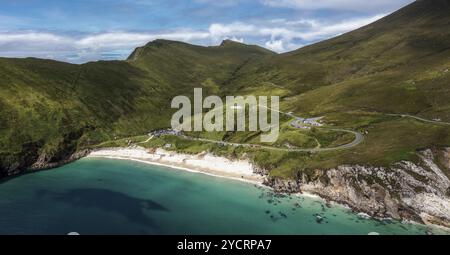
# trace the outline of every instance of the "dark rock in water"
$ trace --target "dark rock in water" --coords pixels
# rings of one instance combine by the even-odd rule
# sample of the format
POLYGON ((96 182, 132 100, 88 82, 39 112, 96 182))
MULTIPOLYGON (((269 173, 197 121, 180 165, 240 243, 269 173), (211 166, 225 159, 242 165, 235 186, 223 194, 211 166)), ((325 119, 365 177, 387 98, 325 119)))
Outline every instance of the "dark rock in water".
POLYGON ((387 225, 387 223, 383 221, 379 221, 379 225, 382 226, 387 225))
POLYGON ((281 193, 277 193, 276 192, 275 197, 280 198, 285 198, 287 195, 281 193))
POLYGON ((317 215, 316 218, 316 222, 319 224, 321 224, 324 219, 324 218, 319 215, 317 215))
POLYGON ((274 203, 273 202, 273 201, 274 200, 270 199, 266 201, 270 204, 274 203))
POLYGON ((273 221, 277 221, 279 219, 273 215, 270 215, 271 220, 273 221))
POLYGON ((270 210, 266 210, 265 212, 266 214, 270 214, 270 210))
POLYGON ((279 215, 284 218, 287 218, 287 215, 282 212, 279 212, 279 215))
POLYGON ((384 219, 381 221, 387 224, 390 224, 394 222, 390 219, 388 218, 384 219))

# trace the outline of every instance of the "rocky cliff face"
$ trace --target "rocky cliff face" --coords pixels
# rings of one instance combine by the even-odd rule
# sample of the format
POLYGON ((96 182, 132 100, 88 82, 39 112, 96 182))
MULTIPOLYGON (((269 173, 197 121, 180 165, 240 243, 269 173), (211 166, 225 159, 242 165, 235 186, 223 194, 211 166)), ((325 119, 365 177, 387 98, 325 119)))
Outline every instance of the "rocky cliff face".
POLYGON ((450 181, 448 177, 450 170, 450 149, 440 150, 433 150, 429 149, 418 152, 420 160, 416 163, 405 161, 400 162, 390 167, 352 166, 342 166, 324 171, 316 170, 314 175, 300 174, 296 180, 286 180, 269 177, 266 184, 281 192, 309 192, 317 194, 327 199, 346 204, 358 211, 364 212, 376 217, 390 217, 396 219, 407 219, 425 223, 430 223, 450 227, 450 181))
POLYGON ((0 169, 0 178, 13 176, 28 172, 54 168, 70 163, 84 157, 90 153, 90 150, 84 149, 86 150, 82 150, 65 154, 64 157, 59 157, 55 158, 55 155, 51 154, 42 153, 35 156, 31 157, 25 161, 18 162, 14 164, 9 168, 4 169, 0 169))
POLYGON ((45 154, 41 154, 37 160, 32 166, 26 170, 33 171, 47 169, 58 167, 72 162, 82 158, 86 156, 90 153, 90 150, 85 149, 87 150, 84 150, 78 151, 74 153, 63 159, 56 161, 52 161, 52 158, 45 154))

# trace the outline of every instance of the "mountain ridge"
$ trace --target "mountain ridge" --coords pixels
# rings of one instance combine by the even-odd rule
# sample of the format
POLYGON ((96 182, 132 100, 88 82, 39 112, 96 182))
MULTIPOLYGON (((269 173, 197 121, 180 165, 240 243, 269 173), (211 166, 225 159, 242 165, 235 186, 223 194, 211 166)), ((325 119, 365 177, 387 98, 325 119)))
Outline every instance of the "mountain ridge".
MULTIPOLYGON (((0 58, 0 176, 6 176, 25 171, 39 159, 52 163, 63 159, 76 152, 106 142, 112 142, 147 133, 152 130, 169 127, 171 113, 170 102, 175 95, 192 96, 193 87, 202 87, 205 94, 223 95, 280 95, 282 108, 302 116, 325 116, 325 121, 333 125, 367 133, 365 142, 354 149, 342 152, 324 153, 317 155, 269 155, 277 162, 270 162, 271 174, 287 177, 296 176, 298 171, 328 168, 343 164, 389 165, 399 161, 414 159, 417 148, 450 146, 450 138, 445 127, 429 126, 409 120, 392 118, 385 114, 409 114, 431 119, 450 120, 449 85, 450 33, 447 29, 450 19, 446 14, 449 8, 449 0, 422 0, 412 4, 367 26, 331 39, 287 53, 277 54, 258 46, 226 41, 217 46, 208 47, 167 40, 158 39, 135 49, 126 61, 97 61, 78 65, 49 60, 0 58)), ((238 141, 251 139, 234 134, 226 134, 222 138, 238 141)), ((255 161, 265 165, 264 160, 256 151, 255 161)), ((188 142, 178 141, 178 148, 188 148, 188 142)), ((292 143, 286 135, 286 143, 292 143)), ((200 147, 214 150, 218 148, 200 147)), ((239 154, 239 150, 231 153, 239 154)))

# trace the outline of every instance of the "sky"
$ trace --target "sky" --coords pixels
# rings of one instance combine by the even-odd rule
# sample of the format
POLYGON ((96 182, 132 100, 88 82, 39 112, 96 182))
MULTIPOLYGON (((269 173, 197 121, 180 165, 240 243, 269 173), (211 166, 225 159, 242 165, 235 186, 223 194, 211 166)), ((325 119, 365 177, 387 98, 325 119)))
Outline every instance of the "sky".
POLYGON ((74 63, 102 60, 125 59, 135 47, 141 46, 155 39, 169 39, 207 46, 220 44, 222 40, 229 39, 249 44, 256 44, 280 53, 290 51, 355 29, 370 23, 414 1, 412 0, 373 0, 369 1, 355 0, 73 0, 69 1, 51 0, 0 0, 0 57, 35 57, 52 59, 74 63))

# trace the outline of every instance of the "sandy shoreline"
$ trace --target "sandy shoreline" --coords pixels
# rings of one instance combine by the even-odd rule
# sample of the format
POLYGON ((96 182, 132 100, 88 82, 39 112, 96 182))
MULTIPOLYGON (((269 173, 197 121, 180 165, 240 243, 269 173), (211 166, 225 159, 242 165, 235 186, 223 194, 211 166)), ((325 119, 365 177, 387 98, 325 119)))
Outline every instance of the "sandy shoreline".
POLYGON ((200 173, 212 176, 236 180, 260 185, 263 183, 264 177, 260 175, 253 173, 253 164, 246 160, 230 160, 226 158, 212 155, 208 153, 204 153, 193 155, 172 152, 161 149, 151 150, 136 146, 137 147, 119 148, 108 148, 96 150, 90 153, 87 157, 109 158, 114 159, 130 160, 149 164, 163 166, 196 173, 200 173))
MULTIPOLYGON (((90 153, 87 157, 94 158, 107 158, 134 161, 153 165, 164 166, 169 168, 182 170, 190 172, 197 173, 244 182, 271 188, 263 184, 265 177, 261 175, 253 173, 253 164, 246 160, 232 160, 207 153, 203 153, 194 155, 178 153, 159 149, 153 151, 137 146, 124 148, 108 148, 96 150, 90 153)), ((307 192, 293 194, 293 195, 312 198, 330 202, 335 206, 341 206, 351 211, 351 208, 345 204, 329 201, 323 198, 318 195, 307 192)), ((427 225, 441 228, 448 231, 448 228, 438 225, 428 223, 427 225)), ((411 224, 421 224, 414 221, 408 220, 402 221, 411 224)), ((374 217, 361 213, 361 217, 367 217, 372 218, 374 217)), ((388 219, 390 218, 373 218, 380 220, 388 219)))

